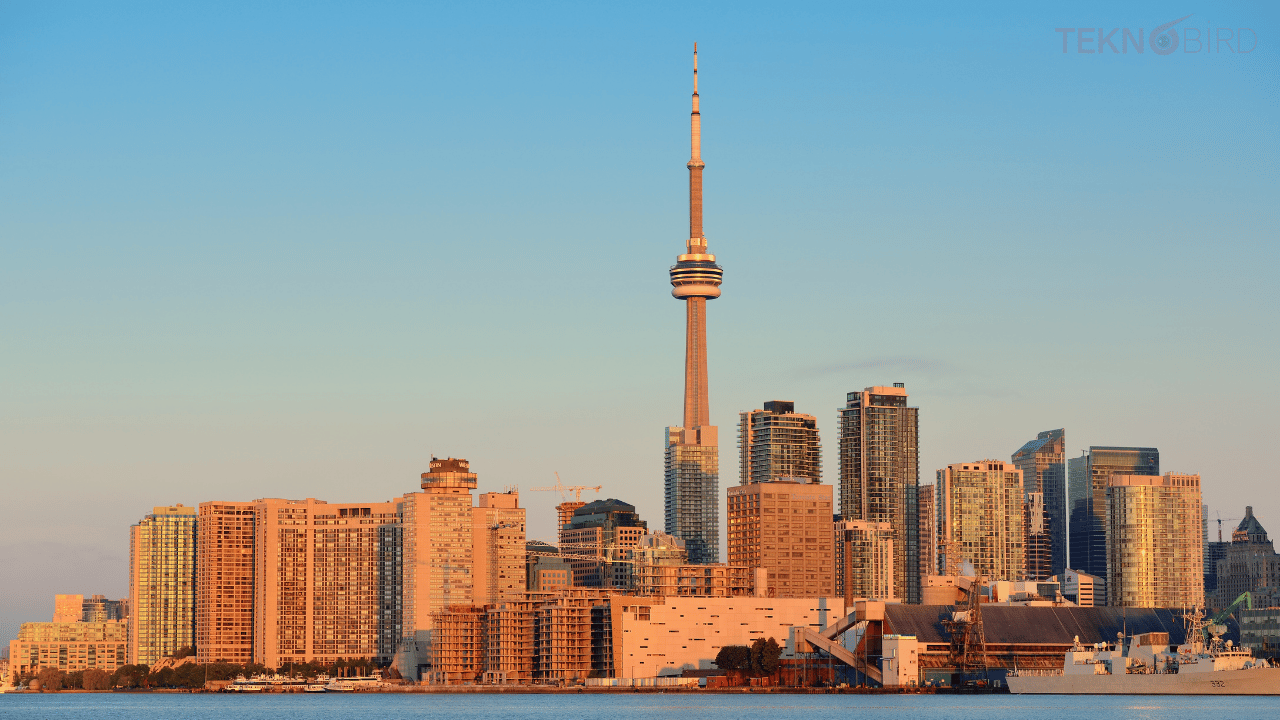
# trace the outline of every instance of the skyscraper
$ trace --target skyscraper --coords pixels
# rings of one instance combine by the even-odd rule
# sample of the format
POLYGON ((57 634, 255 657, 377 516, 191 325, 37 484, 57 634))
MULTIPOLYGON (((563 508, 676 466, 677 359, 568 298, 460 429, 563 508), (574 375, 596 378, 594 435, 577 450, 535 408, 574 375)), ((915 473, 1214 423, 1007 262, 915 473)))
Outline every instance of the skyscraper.
POLYGON ((256 515, 255 502, 202 502, 198 508, 197 537, 196 647, 198 663, 227 662, 241 664, 253 662, 254 617, 255 525, 256 515))
POLYGON ((786 478, 768 482, 754 482, 729 488, 727 494, 729 564, 767 570, 767 596, 772 597, 831 597, 835 591, 833 544, 832 488, 828 485, 786 478))
POLYGON ((960 568, 965 561, 969 562, 977 573, 989 580, 1017 581, 1022 579, 1025 567, 1023 516, 1024 505, 1021 472, 1013 464, 992 460, 953 464, 937 471, 937 494, 939 525, 939 544, 946 575, 961 574, 960 568))
MULTIPOLYGON (((1067 550, 1067 477, 1065 455, 1065 429, 1038 432, 1036 439, 1027 442, 1012 455, 1012 462, 1023 474, 1024 487, 1030 512, 1028 530, 1043 528, 1049 540, 1048 575, 1061 575, 1066 568, 1067 550), (1043 496, 1038 503, 1029 496, 1033 493, 1039 493, 1043 496)), ((1027 579, 1044 579, 1030 575, 1027 579)), ((1040 546, 1040 539, 1036 539, 1036 546, 1040 546)))
POLYGON ((1106 591, 1110 606, 1155 608, 1189 608, 1203 604, 1203 544, 1200 476, 1168 473, 1162 476, 1151 476, 1113 473, 1108 477, 1106 491, 1107 522, 1105 527, 1108 567, 1106 591))
POLYGON ((152 665, 181 648, 195 648, 197 559, 196 536, 197 519, 196 508, 180 505, 155 507, 152 512, 130 528, 130 573, 129 604, 130 610, 128 660, 130 664, 152 665))
POLYGON ((702 176, 704 165, 700 155, 700 121, 696 47, 695 43, 691 127, 691 158, 687 164, 689 175, 690 226, 686 249, 670 271, 673 296, 686 302, 686 352, 683 426, 666 428, 665 465, 665 531, 684 540, 692 563, 713 563, 718 561, 718 445, 717 428, 710 425, 706 344, 706 301, 719 297, 723 271, 708 250, 702 222, 702 176))
POLYGON ((269 498, 255 501, 254 661, 274 668, 289 663, 314 662, 327 665, 340 660, 382 656, 385 661, 390 655, 380 652, 380 558, 381 526, 397 524, 396 503, 331 504, 316 499, 296 500, 269 498))
MULTIPOLYGON (((1112 474, 1159 476, 1159 450, 1151 448, 1091 446, 1082 457, 1068 459, 1068 501, 1070 505, 1069 546, 1069 567, 1102 578, 1108 578, 1106 540, 1107 513, 1106 490, 1112 474)), ((1107 604, 1104 597, 1098 597, 1099 605, 1107 604)))
POLYGON ((918 490, 919 470, 918 443, 918 408, 907 407, 908 395, 902 383, 895 383, 893 387, 876 386, 848 393, 846 406, 839 410, 840 462, 840 515, 844 521, 856 520, 888 523, 893 532, 894 566, 894 596, 908 603, 921 603, 918 490))
POLYGON ((740 484, 745 485, 754 482, 769 482, 784 478, 815 483, 821 482, 821 448, 815 416, 795 413, 793 402, 776 400, 764 402, 764 409, 740 413, 739 434, 740 484))

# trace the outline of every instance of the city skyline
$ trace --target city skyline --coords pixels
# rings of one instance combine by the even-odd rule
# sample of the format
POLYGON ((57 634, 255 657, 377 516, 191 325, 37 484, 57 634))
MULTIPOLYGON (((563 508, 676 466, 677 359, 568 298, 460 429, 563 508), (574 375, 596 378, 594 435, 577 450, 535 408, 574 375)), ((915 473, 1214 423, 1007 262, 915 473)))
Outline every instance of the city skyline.
MULTIPOLYGON (((1053 28, 1068 21, 1149 27, 1162 11, 1093 8, 998 17, 937 8, 938 28, 892 12, 803 11, 779 20, 750 7, 728 24, 711 11, 661 11, 641 20, 604 11, 557 29, 524 13, 494 28, 460 14, 398 19, 375 12, 358 19, 386 49, 347 36, 351 17, 330 9, 300 23, 283 10, 255 10, 253 25, 282 38, 278 48, 224 18, 55 17, 29 10, 5 52, 14 78, 0 128, 26 147, 6 146, 4 243, 3 453, 0 552, 22 560, 0 598, 0 636, 45 615, 52 593, 127 595, 128 526, 155 505, 269 497, 354 502, 412 492, 432 455, 470 458, 489 491, 550 484, 553 472, 629 502, 654 526, 662 515, 655 429, 673 421, 680 350, 675 305, 657 289, 685 210, 679 170, 689 42, 697 38, 716 80, 708 233, 730 262, 731 287, 709 328, 714 426, 727 428, 765 397, 786 397, 818 418, 829 485, 836 468, 836 412, 846 392, 904 381, 920 411, 920 461, 926 473, 962 458, 1005 458, 1036 431, 1066 427, 1069 459, 1088 446, 1160 447, 1164 468, 1202 474, 1211 524, 1251 504, 1264 525, 1278 522, 1280 502, 1266 492, 1267 441, 1280 388, 1269 369, 1278 337, 1263 270, 1276 260, 1276 106, 1258 79, 1276 76, 1276 54, 1265 42, 1251 57, 1089 57, 1060 54, 1053 28), (1185 422, 1186 395, 1226 382, 1241 385, 1229 412, 1185 422), (752 352, 778 326, 808 343, 793 357, 752 352), (1006 357, 971 360, 975 334, 1016 340, 1006 357), (976 272, 1008 281, 949 297, 938 289, 976 272), (849 315, 877 309, 894 316, 871 337, 849 315), (462 30, 424 51, 409 30, 462 30), (978 31, 1007 41, 996 53, 963 41, 978 31), (1017 334, 1054 308, 1051 334, 1017 334), (488 293, 474 292, 479 251, 489 267, 488 293), (57 518, 24 509, 49 507, 51 493, 62 497, 57 518), (467 123, 450 117, 458 99, 473 108, 467 123), (584 187, 583 156, 604 176, 584 187), (866 26, 883 30, 855 44, 849 38, 866 26), (588 113, 586 124, 569 122, 569 107, 588 113), (219 45, 244 49, 224 64, 219 45)), ((531 538, 554 539, 554 494, 525 492, 531 538)), ((1210 6, 1206 11, 1269 37, 1276 11, 1210 6)))

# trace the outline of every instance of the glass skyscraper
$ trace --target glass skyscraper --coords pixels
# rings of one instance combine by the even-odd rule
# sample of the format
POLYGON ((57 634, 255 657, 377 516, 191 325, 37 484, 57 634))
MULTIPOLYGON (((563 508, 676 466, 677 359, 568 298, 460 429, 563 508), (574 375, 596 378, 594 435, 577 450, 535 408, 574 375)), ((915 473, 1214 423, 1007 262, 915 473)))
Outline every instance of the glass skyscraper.
POLYGON ((843 521, 887 522, 892 531, 894 551, 894 596, 908 603, 920 603, 922 598, 920 558, 919 505, 918 408, 907 407, 908 393, 900 382, 891 387, 872 387, 848 393, 846 406, 839 410, 840 474, 840 513, 843 521))
POLYGON ((1068 564, 1072 568, 1102 578, 1108 577, 1106 536, 1107 518, 1107 487, 1111 474, 1155 476, 1160 474, 1158 449, 1154 448, 1091 446, 1081 457, 1068 459, 1068 500, 1070 504, 1069 548, 1068 564))
POLYGON ((1067 566, 1067 473, 1065 455, 1065 429, 1041 431, 1035 439, 1026 443, 1012 455, 1012 463, 1023 472, 1023 484, 1028 506, 1028 528, 1036 528, 1047 525, 1049 543, 1048 574, 1061 576, 1067 566), (1042 505, 1031 496, 1036 493, 1042 494, 1042 505), (1038 507, 1043 507, 1043 518, 1036 518, 1038 507))

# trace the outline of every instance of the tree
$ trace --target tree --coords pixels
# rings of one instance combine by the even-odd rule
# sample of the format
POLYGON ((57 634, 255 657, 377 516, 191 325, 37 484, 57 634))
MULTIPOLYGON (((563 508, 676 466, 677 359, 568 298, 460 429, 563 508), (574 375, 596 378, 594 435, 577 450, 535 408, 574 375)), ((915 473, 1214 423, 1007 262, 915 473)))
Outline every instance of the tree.
POLYGON ((44 668, 39 673, 37 678, 40 682, 43 691, 56 692, 62 688, 65 677, 65 673, 54 668, 44 668))
POLYGON ((751 670, 752 650, 746 646, 736 645, 723 646, 715 659, 716 666, 723 670, 751 670))
POLYGON ((780 665, 781 648, 771 636, 767 641, 762 638, 756 639, 752 644, 750 650, 750 658, 751 670, 755 673, 766 675, 773 675, 778 669, 780 665))
POLYGON ((98 669, 91 669, 83 671, 82 682, 84 690, 95 691, 108 690, 111 686, 111 678, 109 674, 102 670, 98 669))

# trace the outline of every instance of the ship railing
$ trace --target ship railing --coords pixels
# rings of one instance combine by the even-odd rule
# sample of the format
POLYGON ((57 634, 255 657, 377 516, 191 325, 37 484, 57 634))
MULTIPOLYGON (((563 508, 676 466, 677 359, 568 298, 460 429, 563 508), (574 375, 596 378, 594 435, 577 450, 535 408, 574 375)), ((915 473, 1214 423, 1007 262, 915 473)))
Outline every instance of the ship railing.
POLYGON ((1021 668, 1007 674, 1016 677, 1055 677, 1064 675, 1064 671, 1060 669, 1031 669, 1021 668))

